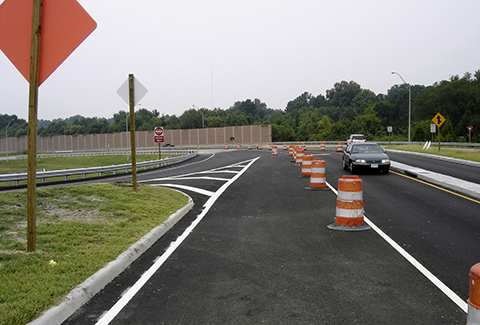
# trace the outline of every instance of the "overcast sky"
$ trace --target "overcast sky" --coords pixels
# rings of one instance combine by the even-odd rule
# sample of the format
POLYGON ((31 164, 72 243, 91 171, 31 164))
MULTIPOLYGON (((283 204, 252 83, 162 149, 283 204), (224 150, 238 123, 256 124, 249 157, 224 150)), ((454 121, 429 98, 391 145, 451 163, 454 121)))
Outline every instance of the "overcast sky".
MULTIPOLYGON (((166 114, 178 116, 194 105, 198 107, 228 109, 234 102, 258 98, 272 109, 284 109, 288 102, 306 91, 314 95, 323 94, 341 80, 358 82, 362 88, 385 94, 393 85, 403 83, 392 71, 399 72, 408 83, 426 85, 458 75, 480 70, 480 0, 329 0, 181 0, 169 1, 147 0, 77 0, 98 24, 97 28, 39 88, 38 119, 66 118, 78 114, 88 117, 111 117, 120 110, 128 111, 128 106, 116 92, 131 73, 149 90, 138 106, 166 114)), ((28 120, 28 83, 0 51, 0 114, 13 114, 28 120)))

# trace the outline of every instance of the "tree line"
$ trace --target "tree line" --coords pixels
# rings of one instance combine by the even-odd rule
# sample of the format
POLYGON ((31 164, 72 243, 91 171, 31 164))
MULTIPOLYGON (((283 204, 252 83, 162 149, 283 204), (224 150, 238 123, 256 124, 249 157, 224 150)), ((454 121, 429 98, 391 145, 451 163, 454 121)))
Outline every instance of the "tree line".
MULTIPOLYGON (((364 133, 369 140, 385 140, 389 138, 387 127, 393 127, 392 140, 406 141, 408 137, 409 91, 407 84, 394 85, 384 94, 376 94, 353 81, 342 81, 334 84, 333 88, 326 90, 325 96, 321 94, 315 96, 306 91, 287 103, 285 109, 272 109, 258 99, 238 101, 227 109, 188 109, 179 116, 173 115, 160 115, 158 111, 144 108, 135 111, 135 129, 141 131, 150 131, 159 125, 167 129, 186 129, 249 125, 254 124, 272 124, 272 141, 300 141, 343 140, 353 133, 364 133)), ((441 140, 456 142, 468 141, 467 125, 473 127, 471 142, 480 142, 480 109, 480 69, 473 74, 467 72, 463 77, 453 76, 448 80, 437 82, 431 86, 411 85, 412 113, 411 141, 424 141, 431 140, 430 126, 432 118, 438 113, 442 114, 447 120, 441 128, 441 140)), ((67 119, 57 119, 52 121, 38 120, 38 135, 44 137, 56 135, 69 135, 115 133, 125 131, 129 126, 128 111, 118 111, 111 119, 92 117, 73 116, 67 119)), ((16 115, 0 115, 0 137, 5 137, 5 128, 9 121, 8 136, 22 137, 27 135, 28 125, 24 119, 18 119, 16 115)))

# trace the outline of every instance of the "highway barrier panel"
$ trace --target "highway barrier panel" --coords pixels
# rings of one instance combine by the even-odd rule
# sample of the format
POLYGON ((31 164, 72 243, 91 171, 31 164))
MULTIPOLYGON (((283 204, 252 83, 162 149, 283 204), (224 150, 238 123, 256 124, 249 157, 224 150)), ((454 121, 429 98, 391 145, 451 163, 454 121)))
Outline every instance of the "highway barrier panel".
POLYGON ((313 159, 311 167, 310 183, 310 187, 305 187, 306 190, 329 190, 329 189, 326 185, 326 167, 325 163, 326 162, 321 159, 318 158, 314 160, 313 159))
POLYGON ((309 177, 311 174, 311 170, 313 158, 312 154, 306 153, 305 153, 302 160, 301 177, 309 177))
POLYGON ((470 272, 470 286, 468 304, 468 308, 467 325, 480 325, 480 262, 471 267, 470 272))
POLYGON ((338 142, 337 148, 337 152, 342 152, 343 150, 343 144, 342 142, 338 142))
POLYGON ((362 190, 362 180, 357 176, 348 176, 346 175, 338 180, 338 192, 336 204, 336 210, 335 223, 328 226, 327 227, 332 230, 351 231, 362 231, 371 229, 371 227, 364 223, 363 191, 362 190))

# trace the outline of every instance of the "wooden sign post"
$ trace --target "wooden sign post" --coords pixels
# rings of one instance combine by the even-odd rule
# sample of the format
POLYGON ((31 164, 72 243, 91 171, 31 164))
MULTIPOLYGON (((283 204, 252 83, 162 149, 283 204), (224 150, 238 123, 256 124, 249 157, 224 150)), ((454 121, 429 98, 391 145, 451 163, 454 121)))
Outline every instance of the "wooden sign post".
POLYGON ((39 81, 40 50, 41 30, 42 0, 34 0, 32 20, 30 75, 29 98, 28 129, 28 141, 27 156, 28 160, 27 181, 27 252, 34 252, 36 249, 36 177, 37 155, 37 148, 36 144, 37 132, 38 93, 39 81))
POLYGON ((135 127, 134 108, 135 104, 134 95, 134 75, 130 73, 128 78, 129 84, 129 98, 130 120, 130 137, 131 147, 132 169, 132 176, 133 192, 137 194, 137 180, 136 159, 135 136, 135 127))

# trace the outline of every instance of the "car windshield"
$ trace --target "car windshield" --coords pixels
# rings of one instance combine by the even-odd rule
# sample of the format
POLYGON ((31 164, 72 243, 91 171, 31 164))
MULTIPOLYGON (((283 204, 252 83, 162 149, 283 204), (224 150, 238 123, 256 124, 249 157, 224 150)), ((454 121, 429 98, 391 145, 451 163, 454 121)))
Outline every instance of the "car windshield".
POLYGON ((352 147, 352 153, 381 153, 382 151, 381 147, 377 145, 357 145, 352 147))

